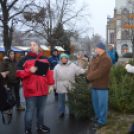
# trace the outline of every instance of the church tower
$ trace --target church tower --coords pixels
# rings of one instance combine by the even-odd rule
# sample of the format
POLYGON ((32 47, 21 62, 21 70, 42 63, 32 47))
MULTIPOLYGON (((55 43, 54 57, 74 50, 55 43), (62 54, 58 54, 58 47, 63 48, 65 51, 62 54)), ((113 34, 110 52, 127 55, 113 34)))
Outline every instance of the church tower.
POLYGON ((120 13, 121 13, 122 8, 125 8, 126 6, 127 0, 115 0, 115 8, 119 14, 120 13))

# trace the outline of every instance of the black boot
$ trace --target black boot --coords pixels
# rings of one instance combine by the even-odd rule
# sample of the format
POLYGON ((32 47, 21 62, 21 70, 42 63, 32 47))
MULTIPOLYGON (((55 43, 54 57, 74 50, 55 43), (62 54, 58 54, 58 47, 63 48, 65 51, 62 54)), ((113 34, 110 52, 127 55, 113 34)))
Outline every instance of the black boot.
POLYGON ((128 133, 129 134, 134 134, 134 132, 130 130, 128 133))
POLYGON ((62 113, 58 116, 61 118, 64 117, 64 113, 62 113))
POLYGON ((31 130, 25 130, 25 134, 32 134, 31 130))

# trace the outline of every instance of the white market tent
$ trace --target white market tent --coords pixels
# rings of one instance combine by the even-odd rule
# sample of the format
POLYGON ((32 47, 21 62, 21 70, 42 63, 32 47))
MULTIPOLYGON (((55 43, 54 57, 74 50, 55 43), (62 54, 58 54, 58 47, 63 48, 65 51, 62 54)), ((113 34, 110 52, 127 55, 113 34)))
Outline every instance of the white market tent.
POLYGON ((31 48, 27 46, 13 46, 16 48, 23 51, 26 51, 31 48))
POLYGON ((55 48, 59 51, 66 51, 62 48, 64 47, 59 46, 55 46, 55 48))
POLYGON ((40 48, 46 51, 50 51, 48 47, 44 45, 39 46, 42 47, 40 48))
MULTIPOLYGON (((47 56, 45 57, 50 57, 51 55, 51 48, 50 50, 49 46, 41 45, 40 48, 43 53, 43 55, 47 56)), ((14 46, 15 48, 21 50, 25 52, 26 55, 28 49, 30 49, 30 47, 28 46, 14 46)), ((55 46, 55 47, 59 52, 59 54, 64 53, 65 50, 60 46, 55 46)))
POLYGON ((40 48, 43 53, 43 55, 49 58, 51 54, 51 52, 47 46, 43 45, 41 45, 40 48))
MULTIPOLYGON (((45 57, 50 57, 51 53, 48 47, 44 45, 41 45, 40 48, 43 53, 43 55, 47 56, 45 57)), ((27 51, 28 50, 30 49, 30 46, 16 46, 14 47, 25 52, 26 55, 27 51)))
MULTIPOLYGON (((26 51, 31 48, 27 46, 16 46, 14 47, 20 50, 26 51)), ((49 48, 47 46, 43 45, 39 46, 41 47, 41 49, 48 51, 49 51, 49 48)))

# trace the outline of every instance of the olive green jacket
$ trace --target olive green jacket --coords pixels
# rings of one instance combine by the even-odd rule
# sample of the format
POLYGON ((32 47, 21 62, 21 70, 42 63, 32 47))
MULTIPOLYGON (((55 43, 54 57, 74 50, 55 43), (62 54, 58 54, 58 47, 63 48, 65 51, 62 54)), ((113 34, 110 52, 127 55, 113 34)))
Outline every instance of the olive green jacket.
POLYGON ((11 61, 11 59, 7 57, 6 57, 2 63, 0 65, 0 72, 1 72, 9 71, 9 73, 6 78, 3 82, 3 84, 7 84, 7 82, 12 83, 18 83, 19 81, 19 79, 16 75, 17 65, 18 63, 16 59, 13 61, 11 61))

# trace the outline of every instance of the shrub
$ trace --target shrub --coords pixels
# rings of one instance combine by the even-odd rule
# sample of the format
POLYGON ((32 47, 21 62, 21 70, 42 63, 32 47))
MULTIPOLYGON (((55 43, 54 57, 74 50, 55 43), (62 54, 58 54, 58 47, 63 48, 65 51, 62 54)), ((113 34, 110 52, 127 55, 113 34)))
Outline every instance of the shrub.
POLYGON ((130 60, 128 64, 134 65, 134 58, 130 60))

